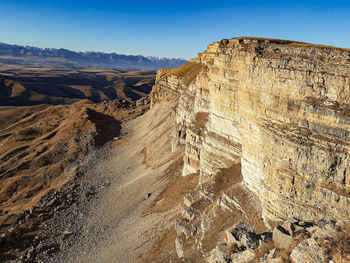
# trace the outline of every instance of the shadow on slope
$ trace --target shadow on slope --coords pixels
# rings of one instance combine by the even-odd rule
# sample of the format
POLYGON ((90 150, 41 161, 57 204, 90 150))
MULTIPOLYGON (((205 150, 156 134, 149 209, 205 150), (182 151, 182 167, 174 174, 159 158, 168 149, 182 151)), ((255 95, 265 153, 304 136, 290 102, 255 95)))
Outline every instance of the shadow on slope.
POLYGON ((95 142, 95 146, 101 146, 108 142, 109 141, 114 139, 115 137, 119 137, 121 133, 121 122, 117 120, 109 115, 98 112, 92 109, 87 109, 88 119, 95 124, 97 132, 97 134, 94 138, 95 142))

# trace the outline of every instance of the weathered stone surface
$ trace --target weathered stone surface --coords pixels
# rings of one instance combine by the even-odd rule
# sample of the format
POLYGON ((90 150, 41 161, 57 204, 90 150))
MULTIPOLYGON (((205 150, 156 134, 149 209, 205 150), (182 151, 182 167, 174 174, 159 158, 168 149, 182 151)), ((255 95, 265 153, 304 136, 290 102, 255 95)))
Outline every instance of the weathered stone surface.
POLYGON ((206 258, 206 262, 211 263, 226 263, 230 262, 230 259, 227 252, 228 248, 226 245, 222 244, 217 244, 215 248, 211 251, 209 256, 206 258))
POLYGON ((261 263, 284 263, 284 261, 281 257, 277 256, 276 255, 276 248, 272 249, 271 249, 267 254, 263 256, 260 260, 261 263))
POLYGON ((184 203, 186 207, 190 208, 193 203, 197 201, 197 198, 190 194, 189 194, 185 196, 184 199, 184 203))
POLYGON ((190 62, 175 70, 160 70, 157 75, 156 84, 152 92, 152 104, 161 99, 166 99, 168 94, 177 94, 179 99, 176 111, 176 120, 173 144, 186 144, 186 154, 184 158, 184 175, 200 171, 200 183, 210 182, 221 169, 229 167, 234 163, 240 162, 244 184, 261 199, 264 219, 281 220, 295 217, 305 220, 316 220, 321 213, 326 217, 336 219, 350 218, 350 172, 349 168, 350 109, 349 50, 280 40, 245 38, 237 38, 219 42, 209 45, 206 51, 190 62))
POLYGON ((275 244, 278 248, 287 249, 292 248, 293 244, 294 246, 296 245, 293 238, 286 229, 279 225, 274 229, 273 233, 273 237, 272 237, 275 244))
POLYGON ((320 263, 327 262, 326 258, 325 258, 323 249, 319 246, 313 238, 310 238, 303 241, 292 251, 291 255, 291 259, 292 259, 294 263, 306 263, 304 262, 313 263, 320 263))
POLYGON ((225 231, 225 241, 227 245, 235 245, 239 248, 243 246, 245 248, 257 247, 259 244, 259 240, 260 238, 247 223, 243 222, 240 222, 233 227, 226 230, 225 231))
POLYGON ((250 249, 248 249, 242 252, 232 254, 231 258, 232 262, 239 263, 245 263, 252 262, 256 262, 255 257, 256 259, 254 251, 250 249))
POLYGON ((190 221, 196 218, 196 215, 197 211, 195 209, 191 208, 184 208, 182 213, 182 217, 188 220, 189 221, 190 221))
POLYGON ((175 241, 175 246, 176 252, 179 258, 180 258, 184 257, 184 253, 183 249, 182 244, 179 238, 176 238, 175 241))
POLYGON ((317 240, 332 236, 335 236, 333 235, 337 234, 337 230, 335 226, 331 226, 330 224, 327 224, 321 227, 315 226, 307 229, 308 231, 315 240, 317 240))
POLYGON ((178 235, 184 235, 186 239, 187 239, 195 234, 196 230, 196 229, 188 220, 182 219, 178 219, 175 225, 175 229, 178 235))

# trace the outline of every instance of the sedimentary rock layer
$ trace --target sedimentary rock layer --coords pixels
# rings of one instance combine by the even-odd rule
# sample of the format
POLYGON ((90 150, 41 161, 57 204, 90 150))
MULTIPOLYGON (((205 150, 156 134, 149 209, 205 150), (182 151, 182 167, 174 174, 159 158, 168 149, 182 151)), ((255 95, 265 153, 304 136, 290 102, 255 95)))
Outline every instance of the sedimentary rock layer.
POLYGON ((178 94, 178 105, 174 110, 176 114, 172 143, 174 149, 179 144, 186 144, 186 153, 184 159, 184 176, 200 171, 200 184, 211 181, 220 170, 240 162, 244 184, 260 198, 265 220, 280 220, 291 217, 309 220, 325 217, 337 219, 350 216, 350 181, 349 158, 350 140, 350 50, 281 40, 249 38, 236 38, 214 43, 203 53, 199 54, 197 58, 174 70, 165 69, 158 71, 156 84, 152 93, 152 103, 165 98, 170 93, 178 94))

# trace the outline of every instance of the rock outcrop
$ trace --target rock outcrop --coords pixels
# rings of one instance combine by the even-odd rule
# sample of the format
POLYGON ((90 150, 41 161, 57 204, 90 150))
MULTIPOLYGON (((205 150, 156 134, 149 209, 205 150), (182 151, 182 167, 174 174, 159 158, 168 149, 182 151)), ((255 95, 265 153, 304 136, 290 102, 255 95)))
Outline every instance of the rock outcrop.
POLYGON ((339 252, 344 250, 344 246, 339 245, 335 240, 341 238, 340 233, 348 231, 343 227, 350 223, 341 221, 336 223, 333 221, 319 220, 314 223, 294 220, 286 220, 282 225, 276 226, 273 232, 255 233, 253 229, 247 223, 241 222, 237 223, 233 228, 230 228, 225 231, 225 241, 218 244, 210 253, 207 262, 212 263, 242 262, 279 263, 289 262, 300 263, 306 262, 311 263, 346 262, 344 255, 341 255, 344 261, 332 260, 337 258, 334 246, 337 243, 339 252))
POLYGON ((200 185, 213 181, 215 175, 235 164, 241 163, 242 183, 260 199, 264 222, 283 220, 294 217, 304 220, 315 220, 321 217, 333 219, 350 218, 350 172, 349 168, 350 106, 350 50, 282 40, 251 38, 235 38, 210 44, 207 50, 186 64, 174 70, 164 69, 158 71, 156 83, 152 92, 152 104, 174 93, 178 95, 178 102, 172 142, 173 150, 180 144, 186 144, 186 151, 184 161, 183 175, 200 172, 200 185))

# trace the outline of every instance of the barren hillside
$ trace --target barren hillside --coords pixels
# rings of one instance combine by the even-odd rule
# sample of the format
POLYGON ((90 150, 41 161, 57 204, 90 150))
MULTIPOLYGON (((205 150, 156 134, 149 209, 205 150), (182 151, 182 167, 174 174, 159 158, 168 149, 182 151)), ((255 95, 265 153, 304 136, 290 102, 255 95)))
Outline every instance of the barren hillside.
POLYGON ((75 70, 51 68, 32 68, 16 66, 0 66, 0 105, 5 106, 16 106, 44 104, 53 104, 53 105, 73 103, 83 99, 89 99, 95 102, 119 98, 136 100, 149 94, 154 83, 155 74, 154 70, 129 71, 127 72, 114 69, 91 68, 75 70))
POLYGON ((159 70, 150 96, 135 102, 121 100, 95 104, 86 100, 67 106, 52 106, 42 105, 20 108, 4 106, 0 116, 8 121, 0 126, 1 145, 5 151, 1 155, 1 218, 1 254, 3 261, 16 262, 200 262, 218 263, 239 262, 279 263, 290 262, 307 263, 350 262, 349 157, 349 134, 350 50, 283 40, 254 38, 235 38, 214 43, 196 58, 178 68, 159 70))
MULTIPOLYGON (((0 220, 1 250, 0 261, 17 258, 30 250, 34 245, 38 245, 41 239, 45 239, 44 232, 51 230, 47 228, 47 220, 60 214, 58 211, 63 210, 71 205, 72 188, 77 180, 84 172, 83 160, 101 148, 108 147, 108 143, 121 136, 121 121, 141 114, 148 106, 147 98, 137 102, 118 100, 96 104, 89 100, 82 100, 71 105, 60 105, 56 106, 44 105, 20 107, 0 107, 0 143, 1 147, 0 156, 0 220), (68 189, 64 196, 57 197, 62 189, 68 189)), ((80 194, 84 194, 84 190, 80 189, 80 194)), ((74 186, 79 190, 79 185, 74 186)))

